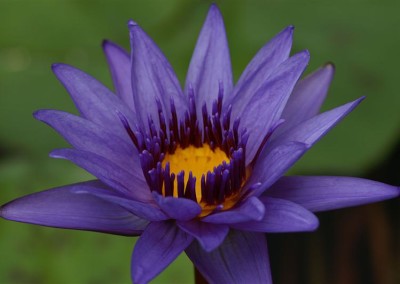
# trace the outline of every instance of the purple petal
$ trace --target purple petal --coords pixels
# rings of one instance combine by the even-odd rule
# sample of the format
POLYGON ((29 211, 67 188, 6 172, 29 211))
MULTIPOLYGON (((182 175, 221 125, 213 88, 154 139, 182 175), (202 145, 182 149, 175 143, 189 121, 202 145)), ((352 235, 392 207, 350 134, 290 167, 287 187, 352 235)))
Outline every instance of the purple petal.
POLYGON ((350 103, 318 115, 302 123, 275 137, 271 137, 270 143, 263 149, 258 157, 248 184, 253 184, 259 182, 264 183, 256 190, 256 194, 258 194, 266 189, 282 176, 287 169, 294 163, 316 142, 359 104, 363 98, 361 98, 350 103), (282 154, 287 157, 281 159, 282 154))
POLYGON ((53 227, 93 231, 123 235, 139 235, 147 225, 147 221, 136 216, 119 206, 105 201, 90 195, 81 195, 73 193, 72 191, 87 185, 96 186, 99 182, 86 182, 52 189, 28 195, 10 202, 4 205, 0 209, 0 216, 6 219, 15 221, 35 224, 53 227))
POLYGON ((131 115, 132 111, 116 96, 108 89, 95 79, 82 71, 66 64, 54 64, 52 67, 54 73, 67 90, 74 102, 81 115, 85 118, 107 128, 117 134, 128 139, 129 139, 125 129, 117 113, 122 113, 131 122, 135 121, 134 116, 131 115))
POLYGON ((202 249, 198 242, 194 242, 185 250, 188 256, 200 272, 210 284, 215 283, 221 284, 242 283, 259 283, 272 284, 270 268, 266 242, 265 234, 261 233, 246 232, 231 230, 223 243, 215 250, 208 252, 202 249))
POLYGON ((309 119, 318 114, 322 104, 324 101, 328 92, 329 87, 334 74, 334 66, 331 64, 327 64, 309 75, 297 83, 283 111, 281 118, 285 120, 284 126, 277 131, 282 133, 286 129, 288 129, 300 123, 309 119))
POLYGON ((241 204, 235 208, 234 208, 209 215, 203 218, 202 221, 210 223, 223 224, 232 224, 241 222, 245 222, 251 220, 260 220, 264 217, 265 209, 264 205, 258 198, 253 196, 247 199, 241 204))
POLYGON ((154 222, 150 223, 136 243, 132 257, 131 271, 132 275, 132 281, 137 284, 147 283, 163 270, 193 241, 193 237, 192 237, 178 228, 175 223, 166 221, 167 222, 154 222))
POLYGON ((274 148, 270 151, 266 157, 257 159, 257 160, 251 175, 245 186, 246 189, 252 185, 257 183, 261 183, 261 185, 255 189, 251 194, 257 196, 258 196, 270 186, 284 174, 305 152, 308 148, 307 144, 296 142, 288 142, 274 148))
POLYGON ((288 98, 295 84, 305 68, 309 59, 309 53, 305 51, 297 54, 291 57, 279 66, 267 81, 256 92, 244 109, 242 113, 237 113, 232 117, 240 117, 240 125, 241 129, 247 129, 248 133, 251 133, 246 148, 246 166, 252 161, 268 133, 271 131, 271 127, 278 121, 288 98))
POLYGON ((259 159, 263 159, 267 153, 277 145, 284 143, 288 141, 297 141, 303 143, 309 144, 311 146, 316 142, 338 123, 358 105, 365 97, 361 97, 361 98, 331 110, 318 115, 296 126, 277 136, 271 137, 271 142, 261 153, 259 159))
POLYGON ((184 231, 196 238, 200 242, 201 246, 205 251, 209 252, 215 249, 223 242, 229 231, 229 226, 225 225, 206 223, 202 222, 198 220, 192 220, 185 222, 178 222, 178 226, 184 231))
POLYGON ((293 202, 277 198, 261 197, 260 199, 263 203, 265 207, 265 211, 264 218, 259 221, 250 221, 242 223, 234 224, 231 227, 242 230, 270 233, 299 232, 304 231, 313 231, 318 228, 319 223, 317 217, 305 208, 293 202))
POLYGON ((185 221, 193 219, 201 213, 201 207, 195 202, 191 200, 184 198, 177 198, 168 196, 164 197, 157 193, 153 191, 153 196, 156 201, 162 210, 172 219, 185 221))
POLYGON ((106 184, 127 196, 129 196, 135 200, 145 202, 151 202, 153 199, 147 184, 143 179, 136 176, 106 159, 93 153, 74 149, 58 149, 51 152, 50 156, 54 158, 60 158, 69 160, 98 178, 106 184))
POLYGON ((171 99, 173 99, 175 107, 177 111, 178 119, 183 117, 183 113, 187 108, 186 98, 183 94, 180 85, 170 64, 156 45, 146 33, 134 22, 130 20, 129 24, 131 43, 131 52, 132 64, 131 69, 133 98, 137 114, 143 126, 148 129, 148 118, 151 117, 156 126, 159 126, 158 110, 156 101, 160 102, 164 117, 169 119, 171 115, 171 99))
POLYGON ((136 201, 121 195, 104 185, 104 189, 100 189, 89 185, 90 186, 83 186, 79 188, 72 190, 77 194, 88 194, 93 195, 99 198, 104 200, 115 204, 120 206, 124 208, 135 215, 146 220, 151 221, 159 221, 168 219, 168 215, 167 217, 154 202, 143 203, 143 202, 136 201))
POLYGON ((265 82, 280 64, 288 58, 292 44, 292 40, 294 27, 290 26, 283 30, 272 39, 258 52, 247 66, 238 81, 233 91, 233 95, 226 97, 225 108, 231 104, 232 104, 233 108, 237 110, 238 114, 242 112, 242 108, 248 103, 254 94, 265 82))
POLYGON ((290 176, 282 178, 271 187, 265 194, 269 196, 286 199, 299 204, 311 211, 315 212, 324 211, 360 205, 384 200, 397 197, 400 193, 399 187, 393 186, 378 182, 365 179, 349 177, 309 176, 290 176))
POLYGON ((233 87, 232 71, 231 66, 230 57, 223 19, 218 7, 215 4, 210 7, 208 14, 201 31, 192 57, 187 75, 185 89, 188 94, 190 86, 193 88, 196 98, 197 111, 198 117, 202 117, 201 109, 205 103, 210 113, 212 109, 212 103, 217 99, 220 86, 223 88, 224 94, 229 95, 233 87))
POLYGON ((103 43, 103 48, 109 67, 114 85, 116 93, 126 105, 128 105, 131 110, 135 112, 133 101, 132 87, 131 80, 131 66, 130 57, 128 53, 121 47, 111 41, 105 40, 103 43))
POLYGON ((121 167, 129 169, 133 172, 140 172, 141 168, 138 154, 136 149, 133 144, 128 142, 113 134, 109 132, 102 127, 92 122, 80 117, 64 112, 53 110, 40 110, 34 113, 34 117, 39 120, 44 122, 53 128, 59 133, 74 147, 80 150, 92 152, 109 160, 121 167))

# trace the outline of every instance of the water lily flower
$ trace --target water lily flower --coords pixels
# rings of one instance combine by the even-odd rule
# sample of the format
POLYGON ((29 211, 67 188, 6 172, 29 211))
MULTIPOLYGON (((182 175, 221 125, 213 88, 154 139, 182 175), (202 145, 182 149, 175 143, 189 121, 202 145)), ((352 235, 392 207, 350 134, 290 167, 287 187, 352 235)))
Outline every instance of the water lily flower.
POLYGON ((147 283, 156 276, 184 251, 209 283, 272 283, 265 233, 311 231, 318 227, 318 219, 312 212, 328 210, 374 202, 399 196, 398 187, 359 178, 319 176, 284 176, 288 169, 316 142, 358 105, 363 97, 326 112, 318 114, 334 72, 333 65, 327 64, 303 79, 299 80, 309 61, 308 50, 290 56, 293 26, 285 28, 262 48, 248 65, 234 86, 229 53, 222 16, 216 5, 212 5, 198 39, 182 91, 173 69, 157 46, 135 22, 129 21, 131 49, 130 55, 114 43, 105 40, 103 47, 110 68, 116 95, 92 77, 71 66, 63 64, 52 65, 54 73, 70 94, 81 116, 54 110, 39 110, 34 114, 35 118, 50 125, 72 145, 72 149, 57 149, 50 156, 69 160, 94 175, 97 179, 51 189, 20 198, 2 206, 0 215, 5 219, 54 227, 92 231, 131 236, 140 236, 133 251, 131 268, 132 282, 147 283))

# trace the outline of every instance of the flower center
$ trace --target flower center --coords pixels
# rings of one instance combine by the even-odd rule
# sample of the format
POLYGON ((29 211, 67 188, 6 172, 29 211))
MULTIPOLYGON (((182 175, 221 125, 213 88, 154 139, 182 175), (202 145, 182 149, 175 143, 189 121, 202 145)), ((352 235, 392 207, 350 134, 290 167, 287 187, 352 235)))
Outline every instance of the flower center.
MULTIPOLYGON (((214 168, 216 168, 224 162, 227 164, 231 161, 224 151, 218 148, 212 150, 208 144, 203 144, 203 146, 198 148, 191 145, 186 148, 182 148, 178 147, 173 154, 166 153, 161 165, 164 169, 169 162, 170 171, 176 175, 181 172, 192 172, 192 176, 196 178, 195 188, 197 201, 200 201, 202 197, 201 188, 201 177, 207 175, 207 172, 212 172, 214 168)), ((173 190, 173 196, 178 198, 178 192, 177 185, 175 182, 173 190)), ((183 183, 187 184, 190 175, 186 175, 183 183)))
POLYGON ((158 126, 149 116, 147 129, 141 128, 132 129, 124 116, 120 114, 121 121, 139 153, 140 161, 144 177, 149 186, 150 190, 166 197, 185 198, 190 199, 198 203, 203 209, 199 217, 203 217, 217 210, 225 210, 234 206, 245 194, 242 190, 242 186, 246 179, 246 173, 250 170, 245 167, 245 148, 248 136, 245 130, 239 133, 239 120, 235 120, 231 125, 230 116, 231 110, 230 106, 223 114, 222 109, 223 90, 220 86, 218 98, 212 105, 212 111, 210 115, 205 104, 201 110, 201 119, 197 114, 193 89, 189 90, 189 103, 188 110, 179 117, 172 99, 168 108, 159 101, 156 102, 158 107, 158 126), (170 111, 170 115, 165 116, 166 111, 170 111))

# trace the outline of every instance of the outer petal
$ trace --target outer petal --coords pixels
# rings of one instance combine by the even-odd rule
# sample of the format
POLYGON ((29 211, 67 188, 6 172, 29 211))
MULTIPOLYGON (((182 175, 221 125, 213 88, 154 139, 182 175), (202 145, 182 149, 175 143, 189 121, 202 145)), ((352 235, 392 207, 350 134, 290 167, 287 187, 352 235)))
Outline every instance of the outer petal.
POLYGON ((205 252, 197 242, 193 242, 186 250, 188 256, 200 272, 210 284, 253 283, 259 283, 272 284, 266 241, 263 233, 246 232, 231 230, 222 245, 211 252, 205 252))
POLYGON ((184 198, 164 197, 157 193, 153 192, 154 199, 155 199, 161 209, 172 219, 181 220, 186 221, 194 218, 201 213, 201 207, 195 202, 191 200, 184 198))
POLYGON ((200 34, 192 57, 187 75, 185 88, 187 94, 191 85, 193 87, 196 97, 197 113, 198 117, 202 117, 201 110, 204 103, 210 113, 212 109, 212 103, 217 99, 220 83, 225 94, 229 95, 233 87, 232 71, 231 66, 229 50, 222 16, 217 6, 214 3, 210 8, 206 19, 200 34))
POLYGON ((132 198, 138 201, 147 202, 151 202, 153 199, 147 184, 141 179, 133 175, 129 172, 106 159, 93 153, 89 152, 72 149, 56 149, 49 155, 54 158, 58 158, 67 159, 86 170, 98 178, 106 184, 123 194, 132 198))
POLYGON ((247 199, 241 204, 237 208, 233 208, 228 210, 208 215, 201 220, 208 223, 225 224, 232 224, 241 222, 245 222, 251 220, 260 220, 264 217, 265 209, 264 205, 258 198, 253 196, 247 199))
POLYGON ((299 204, 304 207, 313 212, 324 211, 359 205, 375 202, 397 197, 400 193, 399 187, 392 186, 378 182, 359 178, 347 177, 311 176, 291 176, 289 177, 283 177, 268 190, 265 195, 289 200, 299 204))
POLYGON ((86 182, 52 189, 28 195, 10 202, 0 207, 0 216, 6 219, 16 221, 54 227, 82 230, 95 231, 114 234, 125 235, 139 235, 149 222, 136 216, 119 206, 105 201, 90 195, 79 195, 71 191, 87 185, 97 185, 97 182, 86 182))
POLYGON ((128 142, 112 133, 105 130, 105 128, 83 118, 64 112, 53 110, 40 110, 34 113, 34 117, 39 120, 44 122, 49 125, 62 135, 66 141, 79 150, 81 150, 95 153, 111 161, 121 167, 129 169, 135 173, 140 173, 141 169, 137 151, 133 144, 128 142))
POLYGON ((183 94, 179 83, 171 66, 165 57, 156 45, 140 27, 134 22, 130 20, 129 24, 131 43, 131 54, 132 64, 131 69, 133 98, 137 114, 143 126, 148 130, 148 118, 151 117, 156 126, 159 126, 158 109, 156 101, 160 102, 164 117, 169 119, 171 114, 171 99, 173 99, 178 116, 178 120, 182 117, 184 112, 187 108, 186 98, 183 94))
POLYGON ((289 96, 295 84, 307 65, 309 58, 309 53, 306 50, 293 56, 280 65, 273 75, 265 83, 261 88, 260 87, 245 107, 242 113, 237 113, 232 117, 240 117, 240 125, 241 129, 247 129, 248 133, 251 133, 246 148, 246 165, 252 161, 268 133, 270 132, 272 127, 279 119, 289 96))
POLYGON ((199 242, 202 247, 205 251, 209 252, 215 249, 223 242, 229 231, 229 226, 225 225, 206 223, 196 220, 187 221, 187 222, 181 221, 183 222, 178 222, 178 226, 184 231, 196 238, 199 242))
POLYGON ((361 102, 363 98, 357 100, 316 116, 296 126, 276 137, 272 137, 270 142, 262 151, 257 159, 252 175, 248 184, 252 184, 258 182, 264 183, 256 191, 256 195, 263 191, 275 182, 294 163, 317 141, 324 135, 361 102), (282 159, 282 155, 287 156, 282 159))
POLYGON ((259 158, 261 160, 277 145, 291 141, 296 141, 312 145, 316 142, 338 123, 358 105, 364 98, 364 97, 359 98, 359 99, 318 115, 288 130, 280 135, 275 136, 271 137, 271 142, 268 146, 264 148, 259 158))
POLYGON ((110 202, 120 206, 124 208, 133 214, 139 217, 149 221, 159 221, 169 219, 157 206, 154 202, 150 202, 146 203, 141 202, 130 199, 115 192, 111 189, 104 185, 104 189, 100 189, 95 187, 89 186, 82 186, 76 189, 71 190, 77 194, 89 194, 97 197, 108 202, 110 202))
POLYGON ((132 87, 131 80, 131 66, 130 57, 128 53, 121 47, 111 41, 105 40, 103 43, 103 48, 109 67, 113 81, 116 93, 121 99, 121 100, 127 104, 132 111, 135 111, 133 101, 132 87))
POLYGON ((288 129, 300 123, 309 119, 318 114, 322 104, 325 99, 334 74, 334 66, 331 64, 327 64, 309 75, 297 83, 284 109, 281 117, 286 121, 282 128, 278 129, 278 132, 284 132, 285 129, 288 129))
POLYGON ((122 113, 131 122, 135 121, 134 116, 131 115, 132 111, 117 97, 108 89, 95 79, 82 71, 66 64, 54 64, 52 67, 54 73, 70 94, 77 108, 83 117, 109 129, 115 133, 127 139, 129 139, 124 127, 118 115, 118 112, 122 113))
POLYGON ((248 103, 254 94, 265 82, 280 64, 288 58, 292 44, 294 26, 289 26, 283 30, 266 44, 254 57, 248 65, 240 77, 233 91, 233 96, 227 96, 225 106, 226 107, 232 104, 233 108, 237 110, 238 114, 242 112, 242 108, 248 103))
POLYGON ((234 224, 231 227, 242 230, 270 233, 296 232, 307 231, 313 231, 318 227, 319 223, 317 217, 303 207, 293 202, 282 199, 266 197, 261 197, 260 199, 263 203, 266 209, 263 220, 257 221, 250 221, 242 223, 234 224))
POLYGON ((137 242, 134 249, 132 257, 132 265, 131 270, 133 282, 137 284, 146 283, 152 279, 168 266, 193 240, 193 237, 184 232, 177 227, 174 222, 165 222, 151 222, 137 242))
POLYGON ((253 170, 250 178, 245 186, 247 190, 247 188, 256 183, 261 183, 261 185, 254 190, 251 194, 257 196, 258 196, 270 186, 284 174, 305 152, 309 148, 307 144, 295 142, 289 142, 278 146, 272 149, 265 158, 259 158, 256 163, 253 170))

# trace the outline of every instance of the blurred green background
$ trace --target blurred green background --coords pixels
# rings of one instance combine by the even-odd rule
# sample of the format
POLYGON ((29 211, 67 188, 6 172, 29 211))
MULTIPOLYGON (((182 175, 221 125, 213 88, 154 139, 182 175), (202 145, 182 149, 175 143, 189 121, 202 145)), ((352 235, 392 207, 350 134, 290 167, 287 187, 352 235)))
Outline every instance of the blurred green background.
MULTIPOLYGON (((131 18, 138 22, 159 45, 174 67, 179 78, 183 82, 194 45, 211 1, 160 0, 156 1, 110 1, 0 0, 0 204, 23 195, 56 186, 91 179, 89 175, 66 161, 52 160, 46 156, 50 150, 66 146, 65 142, 48 127, 34 120, 31 112, 41 108, 56 108, 76 113, 72 101, 51 72, 50 65, 56 62, 68 63, 89 73, 111 88, 111 81, 101 47, 102 39, 109 39, 129 48, 126 21, 131 18)), ((257 50, 267 41, 287 25, 292 24, 296 26, 293 53, 307 48, 311 54, 311 61, 306 73, 331 60, 336 66, 336 75, 324 108, 329 109, 364 95, 368 98, 342 123, 321 141, 292 169, 292 173, 360 176, 385 159, 399 138, 400 116, 399 76, 400 72, 400 32, 399 1, 332 1, 254 1, 217 1, 224 16, 236 80, 257 50)), ((130 283, 130 257, 134 242, 133 238, 39 227, 0 220, 0 283, 130 283)), ((186 256, 182 256, 152 283, 193 283, 192 267, 186 256)))

